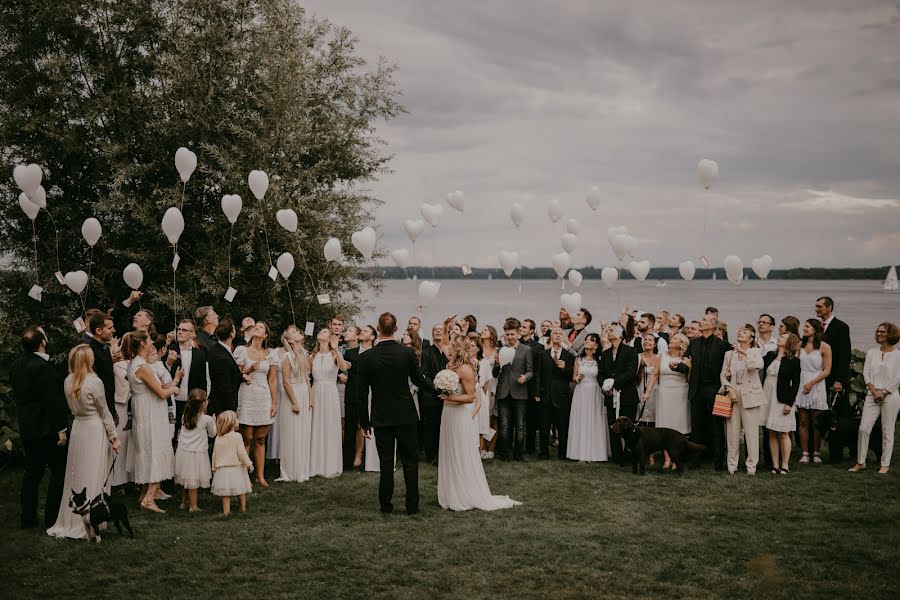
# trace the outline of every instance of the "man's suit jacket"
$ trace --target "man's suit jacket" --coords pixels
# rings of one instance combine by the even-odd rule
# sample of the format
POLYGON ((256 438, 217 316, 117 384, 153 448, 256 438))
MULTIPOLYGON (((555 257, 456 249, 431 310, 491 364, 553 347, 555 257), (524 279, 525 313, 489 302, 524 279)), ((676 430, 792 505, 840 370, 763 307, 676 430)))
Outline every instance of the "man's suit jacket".
POLYGON ((639 399, 637 384, 638 352, 632 347, 622 342, 619 346, 617 353, 613 357, 613 348, 610 348, 601 353, 600 368, 600 383, 610 378, 614 380, 614 389, 620 392, 619 399, 621 406, 638 405, 639 399))
POLYGON ((518 343, 524 344, 530 347, 532 351, 532 358, 535 371, 535 377, 528 381, 528 389, 529 399, 539 396, 538 388, 536 382, 538 375, 540 355, 545 349, 544 345, 536 337, 532 336, 530 340, 525 340, 521 337, 518 343))
POLYGON ((207 361, 209 368, 210 386, 208 414, 217 414, 229 410, 236 411, 238 403, 238 391, 243 381, 243 376, 232 354, 221 344, 217 342, 207 356, 207 361))
MULTIPOLYGON (((422 351, 421 364, 421 370, 424 377, 430 381, 433 381, 437 373, 446 368, 448 362, 447 358, 438 346, 431 345, 422 351)), ((436 395, 425 390, 419 389, 418 396, 421 406, 443 406, 443 401, 436 395)))
POLYGON ((197 340, 202 348, 206 351, 207 355, 210 353, 214 346, 218 344, 218 342, 214 335, 208 333, 204 330, 200 329, 197 333, 197 340))
POLYGON ((826 386, 830 388, 835 381, 840 382, 845 391, 848 387, 851 356, 851 344, 849 328, 846 323, 835 317, 828 326, 824 333, 824 340, 830 345, 832 352, 832 365, 830 374, 826 379, 826 386))
POLYGON ((525 400, 529 399, 528 383, 534 376, 534 361, 532 347, 518 342, 512 362, 501 368, 498 362, 493 368, 493 373, 497 380, 496 399, 502 399, 508 397, 518 400, 525 400), (518 383, 518 379, 523 374, 526 378, 525 383, 518 383))
MULTIPOLYGON (((585 341, 587 334, 588 336, 587 326, 579 331, 570 344, 570 348, 572 352, 576 355, 580 354, 583 348, 585 341)), ((576 330, 567 331, 567 339, 571 339, 571 333, 576 330)))
POLYGON ((730 344, 712 334, 709 338, 700 337, 691 341, 685 353, 685 357, 691 359, 691 367, 689 379, 689 389, 688 396, 691 403, 699 391, 702 382, 706 381, 708 385, 719 386, 722 368, 726 354, 730 348, 730 344), (707 348, 710 353, 709 362, 709 371, 707 372, 704 366, 706 362, 704 354, 707 348))
POLYGON ((367 396, 370 389, 372 394, 371 411, 365 405, 362 410, 361 425, 364 429, 414 424, 418 421, 418 416, 409 385, 410 381, 421 390, 426 390, 435 395, 438 394, 432 383, 424 377, 417 363, 414 349, 403 346, 394 340, 383 339, 372 348, 363 353, 359 358, 359 394, 367 396))
MULTIPOLYGON (((202 348, 190 348, 191 355, 190 368, 187 374, 188 394, 194 389, 200 389, 206 392, 209 388, 207 377, 207 352, 202 348)), ((179 358, 175 361, 170 369, 170 373, 174 379, 177 369, 182 367, 181 352, 180 346, 176 341, 169 346, 169 350, 175 351, 179 354, 179 358)))
POLYGON ((345 407, 352 407, 358 410, 362 405, 362 397, 359 390, 359 368, 360 348, 358 347, 346 349, 343 356, 345 360, 350 363, 350 368, 347 372, 347 380, 345 388, 344 399, 345 407))
POLYGON ((547 403, 554 407, 563 407, 571 404, 572 392, 572 385, 575 359, 575 355, 564 348, 560 349, 559 359, 564 361, 565 365, 562 369, 552 360, 552 348, 541 351, 539 355, 535 378, 536 396, 540 398, 541 403, 547 403))
POLYGON ((94 361, 93 370, 103 382, 107 407, 111 415, 116 415, 115 400, 115 377, 112 356, 108 346, 90 336, 83 334, 80 341, 90 346, 94 356, 94 361))
POLYGON ((24 441, 36 440, 49 436, 55 436, 58 432, 66 429, 70 412, 65 398, 62 378, 55 368, 45 359, 33 353, 28 353, 17 358, 10 366, 10 383, 17 408, 20 434, 24 441))

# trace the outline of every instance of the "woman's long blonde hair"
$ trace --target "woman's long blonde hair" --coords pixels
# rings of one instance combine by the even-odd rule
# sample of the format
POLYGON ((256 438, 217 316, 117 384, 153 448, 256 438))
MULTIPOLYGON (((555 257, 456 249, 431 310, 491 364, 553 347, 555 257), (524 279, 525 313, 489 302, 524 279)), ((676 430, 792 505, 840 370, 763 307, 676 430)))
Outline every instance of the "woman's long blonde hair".
POLYGON ((283 333, 281 337, 281 341, 292 371, 292 376, 299 381, 303 381, 309 374, 309 361, 303 345, 304 334, 294 325, 290 325, 283 333), (297 342, 296 347, 290 343, 290 338, 294 335, 299 335, 301 339, 297 342))
POLYGON ((472 366, 472 357, 470 352, 468 340, 466 336, 458 336, 450 342, 447 353, 448 361, 447 368, 451 370, 455 370, 464 365, 472 366))
POLYGON ((73 398, 78 398, 84 382, 88 375, 93 372, 94 357, 93 352, 87 344, 79 344, 72 349, 68 355, 68 365, 69 371, 72 377, 72 388, 71 392, 73 398))

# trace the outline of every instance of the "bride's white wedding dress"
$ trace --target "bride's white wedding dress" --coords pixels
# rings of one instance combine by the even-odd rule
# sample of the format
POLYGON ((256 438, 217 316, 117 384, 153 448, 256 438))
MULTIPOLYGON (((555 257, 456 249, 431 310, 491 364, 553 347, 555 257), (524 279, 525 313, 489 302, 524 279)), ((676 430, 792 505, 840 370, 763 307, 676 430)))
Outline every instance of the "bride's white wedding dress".
MULTIPOLYGON (((438 501, 442 508, 457 511, 477 509, 489 511, 513 507, 522 503, 505 496, 492 495, 485 476, 479 450, 475 441, 478 433, 478 417, 472 417, 472 404, 445 404, 442 413, 440 431, 438 470, 438 501)), ((481 390, 476 383, 475 392, 480 398, 481 390)))

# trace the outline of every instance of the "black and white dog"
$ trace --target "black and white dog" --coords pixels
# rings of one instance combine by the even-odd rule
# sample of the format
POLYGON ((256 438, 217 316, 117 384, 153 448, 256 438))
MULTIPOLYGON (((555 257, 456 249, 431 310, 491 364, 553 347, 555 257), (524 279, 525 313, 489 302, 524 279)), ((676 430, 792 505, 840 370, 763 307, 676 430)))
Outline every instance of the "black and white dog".
POLYGON ((75 514, 81 516, 88 536, 88 541, 95 540, 99 544, 101 540, 100 531, 106 531, 108 522, 112 522, 119 533, 123 534, 122 525, 129 533, 132 539, 134 534, 129 522, 127 508, 120 499, 114 499, 108 494, 102 492, 93 499, 89 501, 87 497, 87 491, 84 487, 81 492, 72 491, 69 504, 75 514))

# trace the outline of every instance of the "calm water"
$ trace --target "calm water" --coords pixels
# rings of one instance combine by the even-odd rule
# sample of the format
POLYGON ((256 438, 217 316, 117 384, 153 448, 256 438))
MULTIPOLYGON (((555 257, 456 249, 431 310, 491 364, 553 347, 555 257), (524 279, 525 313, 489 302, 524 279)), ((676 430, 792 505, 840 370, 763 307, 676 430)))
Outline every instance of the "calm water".
MULTIPOLYGON (((814 304, 817 297, 828 294, 835 300, 835 314, 849 324, 854 348, 866 349, 872 346, 875 327, 882 321, 900 322, 900 294, 884 294, 879 281, 745 281, 739 288, 725 281, 667 281, 665 287, 656 287, 656 282, 621 281, 610 291, 598 280, 585 280, 579 290, 583 297, 583 304, 593 313, 595 321, 612 319, 626 306, 655 313, 661 309, 683 313, 688 319, 700 317, 707 305, 717 306, 731 333, 739 323, 754 322, 761 312, 772 313, 777 319, 790 314, 802 319, 815 317, 814 304)), ((539 321, 558 315, 561 284, 557 281, 522 281, 520 293, 518 280, 443 280, 437 298, 427 307, 418 312, 418 283, 410 280, 386 280, 381 295, 372 298, 370 310, 364 312, 360 322, 374 324, 378 314, 384 311, 392 311, 404 325, 409 316, 418 313, 426 330, 450 314, 475 314, 480 324, 489 323, 499 327, 507 315, 539 321)), ((570 294, 575 289, 567 282, 565 291, 570 294)))

